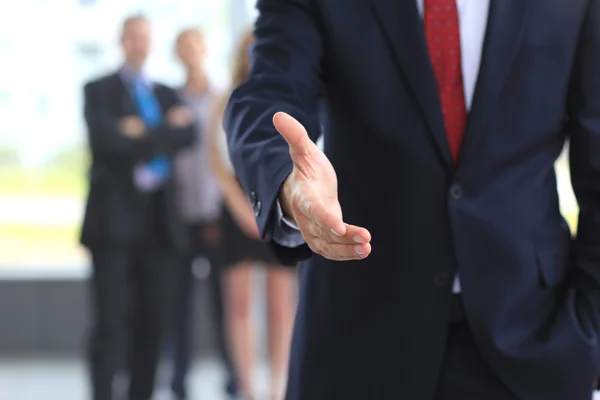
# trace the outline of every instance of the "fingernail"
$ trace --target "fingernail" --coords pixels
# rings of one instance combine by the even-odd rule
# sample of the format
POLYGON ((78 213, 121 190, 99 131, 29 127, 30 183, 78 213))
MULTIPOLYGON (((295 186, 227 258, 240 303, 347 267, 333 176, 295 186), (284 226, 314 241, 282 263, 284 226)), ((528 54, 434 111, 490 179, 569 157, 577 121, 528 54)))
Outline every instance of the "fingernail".
POLYGON ((343 235, 339 233, 332 228, 331 231, 333 234, 339 237, 342 237, 343 235))
POLYGON ((355 245, 354 250, 356 254, 361 256, 365 255, 365 250, 361 247, 363 246, 356 246, 355 245))
POLYGON ((362 244, 364 244, 368 242, 365 239, 358 235, 357 235, 353 237, 354 242, 362 244))

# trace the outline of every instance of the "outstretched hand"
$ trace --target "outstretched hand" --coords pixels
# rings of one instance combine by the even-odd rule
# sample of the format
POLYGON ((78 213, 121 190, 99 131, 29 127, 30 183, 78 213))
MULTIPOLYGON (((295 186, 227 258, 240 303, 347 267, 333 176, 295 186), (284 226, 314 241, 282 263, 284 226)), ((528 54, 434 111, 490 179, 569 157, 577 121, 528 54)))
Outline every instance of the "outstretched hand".
POLYGON ((308 245, 315 252, 330 260, 352 260, 363 259, 371 253, 371 234, 364 228, 344 223, 342 212, 337 193, 337 176, 328 158, 309 137, 306 130, 297 120, 284 112, 274 114, 273 122, 276 128, 289 145, 290 154, 294 165, 293 170, 286 180, 281 190, 279 199, 286 216, 294 219, 308 245))

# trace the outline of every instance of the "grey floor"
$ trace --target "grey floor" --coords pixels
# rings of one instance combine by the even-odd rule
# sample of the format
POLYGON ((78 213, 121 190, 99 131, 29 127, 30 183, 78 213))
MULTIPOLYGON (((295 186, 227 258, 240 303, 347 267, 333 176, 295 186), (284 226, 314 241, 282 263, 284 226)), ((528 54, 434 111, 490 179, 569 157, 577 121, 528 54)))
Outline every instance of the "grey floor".
MULTIPOLYGON (((0 400, 88 400, 84 363, 74 358, 0 358, 0 400)), ((194 367, 190 381, 192 396, 191 400, 226 400, 222 393, 223 373, 217 362, 207 362, 202 364, 198 364, 194 367)), ((262 366, 258 368, 256 379, 258 391, 264 393, 267 381, 266 369, 262 366)), ((169 400, 168 392, 160 389, 157 394, 156 400, 169 400)), ((593 400, 600 400, 600 395, 595 395, 593 400)), ((166 375, 164 370, 162 375, 166 375)))
MULTIPOLYGON (((0 400, 88 400, 88 392, 85 365, 80 361, 74 358, 47 358, 0 358, 0 400)), ((219 364, 214 361, 195 365, 190 380, 191 400, 226 400, 222 393, 223 377, 223 372, 219 364)), ((258 393, 264 393, 267 381, 266 370, 261 365, 257 370, 256 382, 258 393)), ((164 390, 159 390, 155 400, 169 400, 168 392, 164 390)), ((162 375, 166 375, 166 367, 162 375)))

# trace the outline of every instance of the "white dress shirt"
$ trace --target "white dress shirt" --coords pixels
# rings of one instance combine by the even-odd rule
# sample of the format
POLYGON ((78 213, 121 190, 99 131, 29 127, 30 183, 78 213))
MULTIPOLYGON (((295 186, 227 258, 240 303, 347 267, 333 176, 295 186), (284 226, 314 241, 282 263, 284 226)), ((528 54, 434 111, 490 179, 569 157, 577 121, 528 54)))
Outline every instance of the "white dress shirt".
MULTIPOLYGON (((456 0, 457 4, 460 22, 461 49, 463 81, 467 111, 470 110, 479 72, 484 41, 487 25, 490 0, 456 0)), ((283 216, 281 205, 277 202, 276 208, 274 234, 273 238, 278 244, 288 247, 296 247, 305 243, 296 224, 283 216)), ((458 275, 454 279, 453 292, 458 294, 461 290, 458 275)), ((417 0, 418 11, 423 15, 425 0, 417 0)))

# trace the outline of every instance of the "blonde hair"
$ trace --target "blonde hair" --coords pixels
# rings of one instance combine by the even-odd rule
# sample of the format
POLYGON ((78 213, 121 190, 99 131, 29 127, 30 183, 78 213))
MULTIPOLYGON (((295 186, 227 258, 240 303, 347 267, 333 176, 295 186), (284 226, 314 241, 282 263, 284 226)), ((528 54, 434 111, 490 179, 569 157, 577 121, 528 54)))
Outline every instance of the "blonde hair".
POLYGON ((247 28, 241 38, 236 51, 233 66, 231 81, 232 88, 234 88, 242 84, 246 80, 249 73, 248 66, 245 60, 248 57, 249 47, 252 43, 254 39, 253 28, 247 28))
POLYGON ((231 73, 230 87, 229 91, 223 94, 217 104, 216 109, 216 115, 223 115, 227 106, 231 92, 237 87, 246 81, 249 73, 248 65, 247 65, 246 60, 248 56, 249 48, 254 39, 253 29, 250 27, 245 30, 239 41, 234 53, 233 66, 231 73))

